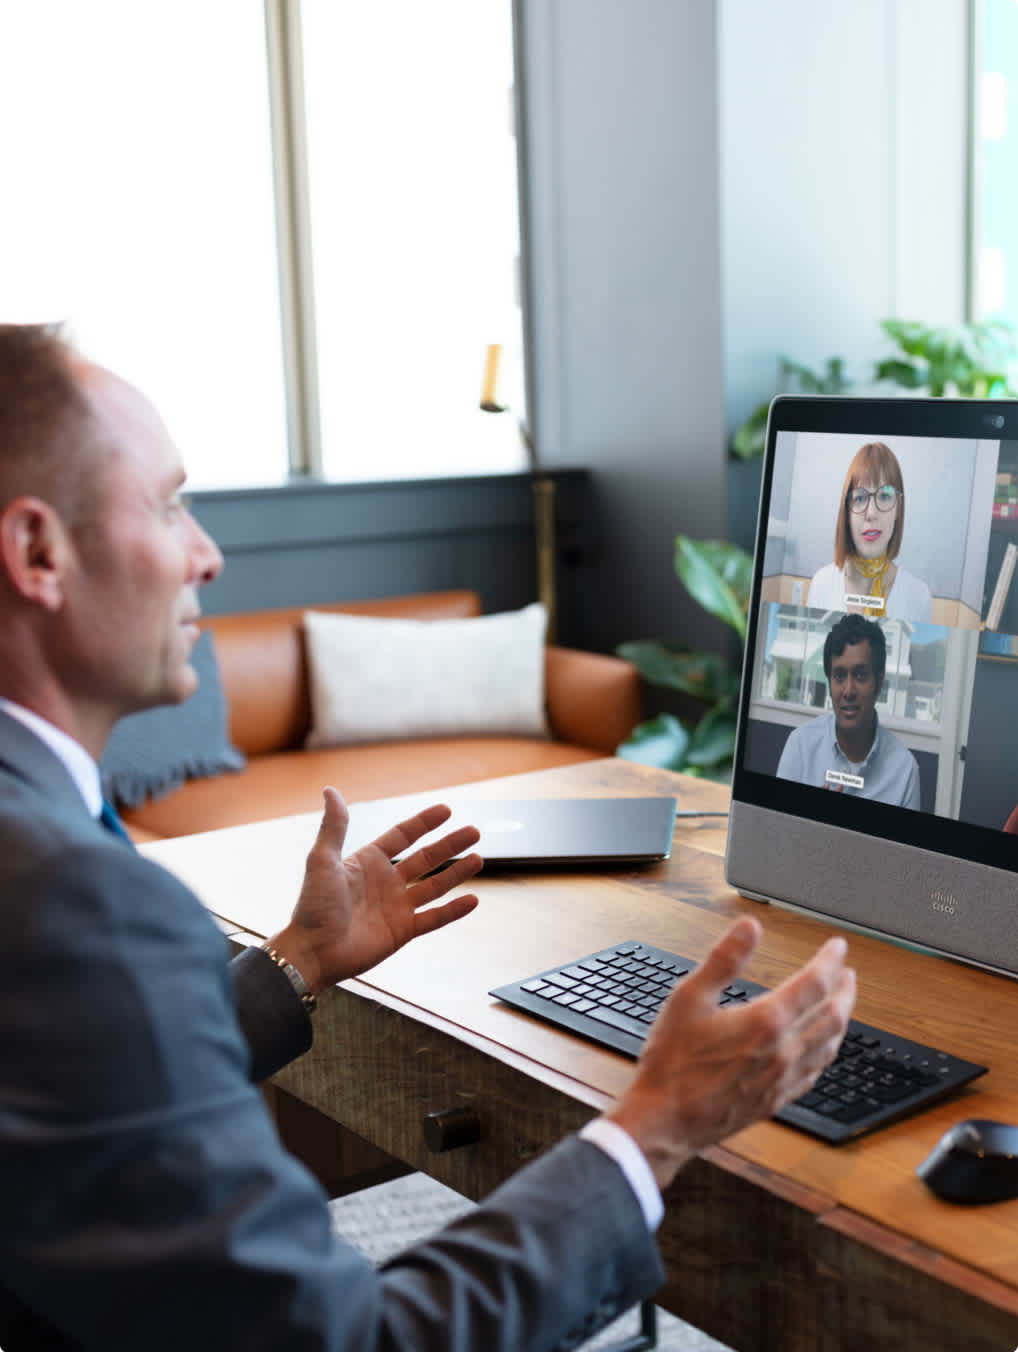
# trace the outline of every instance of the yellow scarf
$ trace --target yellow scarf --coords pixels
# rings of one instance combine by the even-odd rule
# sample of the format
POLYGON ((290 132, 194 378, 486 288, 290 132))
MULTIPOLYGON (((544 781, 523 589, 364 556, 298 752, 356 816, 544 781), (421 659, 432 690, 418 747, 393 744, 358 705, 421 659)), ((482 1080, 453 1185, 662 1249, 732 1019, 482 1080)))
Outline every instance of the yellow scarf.
MULTIPOLYGON (((853 566, 858 574, 866 578, 869 584, 869 595, 885 598, 885 577, 890 561, 885 553, 871 560, 864 559, 857 555, 853 555, 853 566)), ((884 608, 864 607, 862 612, 868 617, 874 615, 884 615, 884 608)))

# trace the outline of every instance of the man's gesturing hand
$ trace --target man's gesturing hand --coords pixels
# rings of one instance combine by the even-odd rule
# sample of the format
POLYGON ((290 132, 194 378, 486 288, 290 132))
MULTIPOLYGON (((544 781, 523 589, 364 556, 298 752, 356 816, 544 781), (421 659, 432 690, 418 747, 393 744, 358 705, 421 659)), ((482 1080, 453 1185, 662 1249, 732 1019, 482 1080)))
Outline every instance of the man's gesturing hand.
POLYGON ((781 1106, 804 1093, 837 1052, 855 1001, 855 973, 844 966, 845 940, 829 939, 806 966, 773 990, 746 1005, 717 1007, 722 990, 738 976, 757 946, 761 932, 757 921, 745 916, 734 924, 694 973, 680 982, 663 1006, 652 1027, 638 1063, 635 1078, 607 1116, 624 1128, 642 1149, 662 1189, 694 1152, 776 1112, 781 1106))
POLYGON ((450 808, 436 803, 395 826, 349 857, 342 856, 350 816, 341 795, 331 787, 324 789, 325 811, 316 841, 308 855, 304 883, 289 925, 270 942, 301 972, 313 992, 369 969, 417 936, 428 933, 468 914, 478 904, 475 894, 462 895, 429 910, 420 910, 476 875, 483 863, 477 854, 452 859, 478 841, 479 834, 475 827, 463 827, 393 863, 393 859, 450 818, 450 808))

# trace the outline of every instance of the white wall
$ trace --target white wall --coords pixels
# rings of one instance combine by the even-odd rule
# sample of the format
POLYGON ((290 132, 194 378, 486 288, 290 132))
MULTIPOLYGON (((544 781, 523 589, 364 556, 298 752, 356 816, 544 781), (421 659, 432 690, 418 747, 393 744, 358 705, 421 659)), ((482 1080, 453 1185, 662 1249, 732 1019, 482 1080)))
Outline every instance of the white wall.
POLYGON ((965 0, 719 0, 719 42, 724 368, 728 433, 759 401, 773 393, 779 353, 818 368, 831 356, 843 356, 856 379, 870 372, 873 358, 886 351, 878 320, 892 316, 946 324, 964 318, 968 20, 965 0))
POLYGON ((517 0, 524 125, 524 208, 528 237, 531 407, 539 451, 547 463, 590 467, 594 477, 593 550, 576 563, 577 595, 588 598, 578 623, 593 647, 658 634, 721 646, 725 633, 687 599, 672 573, 672 541, 678 531, 705 538, 726 535, 727 443, 732 430, 757 402, 773 394, 779 353, 815 366, 836 354, 861 371, 882 349, 878 320, 896 314, 938 323, 959 320, 964 313, 967 0, 517 0))

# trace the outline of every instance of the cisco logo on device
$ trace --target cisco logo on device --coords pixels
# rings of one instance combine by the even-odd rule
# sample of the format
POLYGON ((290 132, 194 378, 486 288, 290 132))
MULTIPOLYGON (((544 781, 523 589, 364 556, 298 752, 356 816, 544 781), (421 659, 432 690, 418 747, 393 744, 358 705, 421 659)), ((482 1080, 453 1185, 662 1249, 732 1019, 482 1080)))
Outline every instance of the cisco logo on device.
POLYGON ((938 890, 932 893, 932 908, 934 912, 950 915, 954 915, 957 908, 957 898, 952 894, 942 890, 938 890))

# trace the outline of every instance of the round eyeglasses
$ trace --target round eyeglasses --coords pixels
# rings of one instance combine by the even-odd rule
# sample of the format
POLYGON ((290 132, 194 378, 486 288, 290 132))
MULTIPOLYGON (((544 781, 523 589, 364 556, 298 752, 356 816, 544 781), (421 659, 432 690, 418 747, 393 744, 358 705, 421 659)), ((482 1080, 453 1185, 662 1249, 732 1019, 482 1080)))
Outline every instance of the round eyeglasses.
POLYGON ((874 500, 878 510, 885 513, 890 511, 896 504, 900 492, 891 485, 884 484, 874 491, 859 487, 851 490, 848 495, 848 503, 851 513, 862 514, 867 510, 870 500, 874 500))

